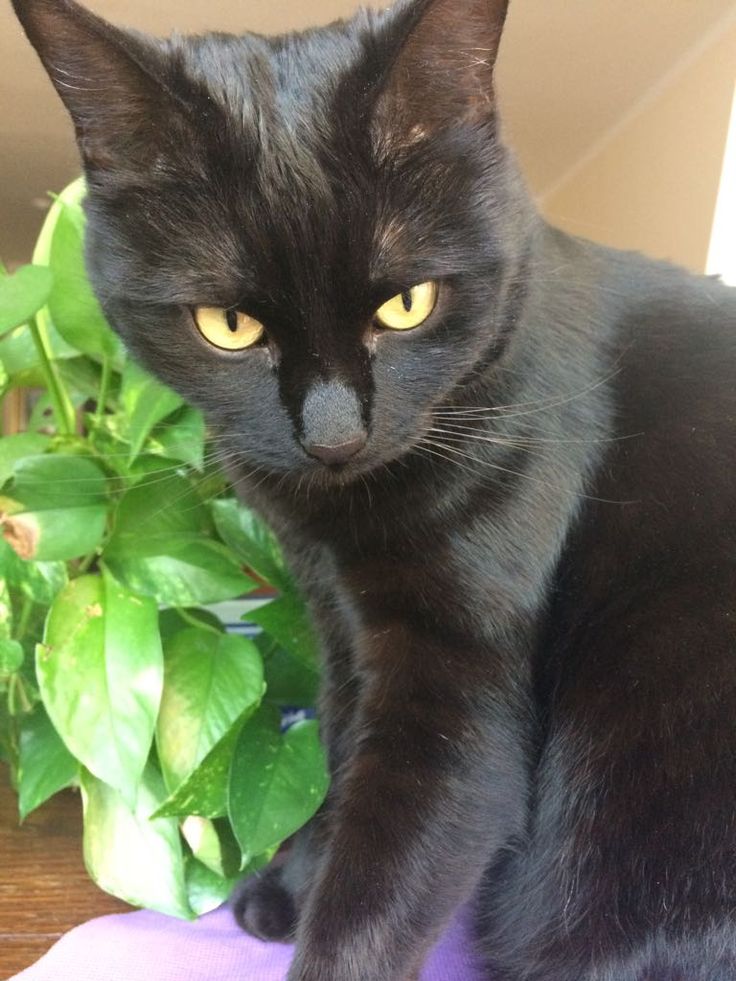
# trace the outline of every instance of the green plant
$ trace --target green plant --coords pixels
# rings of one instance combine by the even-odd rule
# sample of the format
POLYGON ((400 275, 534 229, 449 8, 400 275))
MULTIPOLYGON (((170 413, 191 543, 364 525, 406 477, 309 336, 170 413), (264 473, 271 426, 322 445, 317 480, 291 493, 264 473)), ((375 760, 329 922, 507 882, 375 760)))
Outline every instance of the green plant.
POLYGON ((84 854, 90 874, 102 888, 130 902, 188 918, 222 902, 235 879, 267 861, 281 841, 309 818, 322 801, 328 780, 314 720, 281 732, 281 707, 313 704, 317 680, 313 635, 301 600, 270 531, 235 501, 214 460, 201 415, 130 361, 106 322, 83 272, 83 184, 78 180, 54 200, 30 265, 0 277, 0 398, 20 387, 39 390, 27 432, 0 437, 0 748, 18 792, 21 819, 62 788, 80 786, 84 805, 84 854), (254 639, 229 632, 205 605, 241 596, 266 583, 277 592, 247 616, 264 628, 254 639))

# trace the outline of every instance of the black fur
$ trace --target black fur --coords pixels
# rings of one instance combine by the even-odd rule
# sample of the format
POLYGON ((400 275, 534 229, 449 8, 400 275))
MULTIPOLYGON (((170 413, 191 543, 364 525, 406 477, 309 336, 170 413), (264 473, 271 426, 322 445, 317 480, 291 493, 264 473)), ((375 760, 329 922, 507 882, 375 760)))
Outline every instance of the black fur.
POLYGON ((89 183, 89 269, 106 312, 135 355, 203 411, 228 443, 224 458, 241 496, 273 524, 308 596, 325 646, 321 719, 334 779, 328 804, 276 866, 244 885, 235 906, 242 923, 261 936, 297 936, 298 950, 289 981, 406 981, 416 978, 426 952, 460 902, 474 902, 479 945, 495 981, 721 981, 736 978, 736 521, 736 302, 725 286, 634 255, 607 250, 554 231, 536 214, 500 135, 491 75, 505 13, 505 0, 419 0, 314 31, 274 39, 212 35, 161 42, 112 28, 68 0, 14 0, 16 10, 74 119, 89 183), (217 351, 198 336, 189 310, 198 304, 236 306, 265 323, 267 342, 239 355, 217 351), (372 313, 400 289, 430 279, 440 281, 439 303, 425 324, 404 334, 376 329, 372 313), (303 450, 305 439, 329 445, 365 429, 367 445, 341 467, 326 466, 303 450))

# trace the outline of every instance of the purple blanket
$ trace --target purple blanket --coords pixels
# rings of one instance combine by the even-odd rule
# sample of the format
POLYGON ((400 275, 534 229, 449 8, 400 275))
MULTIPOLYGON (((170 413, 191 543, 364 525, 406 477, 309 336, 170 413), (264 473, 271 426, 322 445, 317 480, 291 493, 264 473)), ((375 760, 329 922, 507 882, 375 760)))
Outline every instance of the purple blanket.
MULTIPOLYGON (((283 945, 262 943, 244 934, 235 924, 229 911, 224 907, 191 923, 147 911, 111 915, 93 920, 69 932, 34 965, 15 976, 15 981, 283 981, 291 958, 291 948, 283 945)), ((466 914, 461 911, 430 955, 421 976, 422 981, 488 981, 472 952, 466 914)))

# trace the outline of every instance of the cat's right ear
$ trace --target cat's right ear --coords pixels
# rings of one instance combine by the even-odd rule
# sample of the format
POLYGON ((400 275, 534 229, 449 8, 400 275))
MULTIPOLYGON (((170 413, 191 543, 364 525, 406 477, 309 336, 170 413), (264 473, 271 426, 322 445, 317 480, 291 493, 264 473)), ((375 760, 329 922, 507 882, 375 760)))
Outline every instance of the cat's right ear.
POLYGON ((162 152, 162 143, 171 124, 174 99, 162 84, 163 58, 153 44, 113 26, 71 0, 12 0, 16 14, 73 120, 82 157, 89 171, 134 171, 151 165, 162 152), (161 127, 161 120, 167 120, 167 127, 161 127))

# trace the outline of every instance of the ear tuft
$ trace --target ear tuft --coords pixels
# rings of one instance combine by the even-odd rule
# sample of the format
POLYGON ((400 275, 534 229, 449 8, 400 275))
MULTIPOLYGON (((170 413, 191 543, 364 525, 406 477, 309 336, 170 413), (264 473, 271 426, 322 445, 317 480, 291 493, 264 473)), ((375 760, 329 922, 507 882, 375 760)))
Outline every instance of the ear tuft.
POLYGON ((163 59, 153 44, 113 26, 71 0, 12 0, 15 12, 74 122, 78 143, 86 166, 94 170, 139 168, 151 163, 160 151, 157 127, 173 103, 160 81, 163 59))

